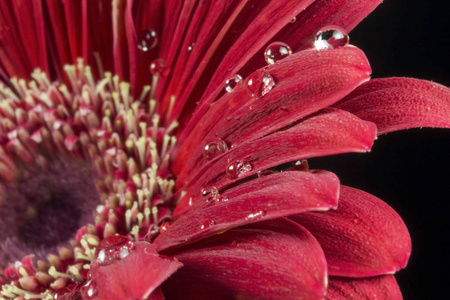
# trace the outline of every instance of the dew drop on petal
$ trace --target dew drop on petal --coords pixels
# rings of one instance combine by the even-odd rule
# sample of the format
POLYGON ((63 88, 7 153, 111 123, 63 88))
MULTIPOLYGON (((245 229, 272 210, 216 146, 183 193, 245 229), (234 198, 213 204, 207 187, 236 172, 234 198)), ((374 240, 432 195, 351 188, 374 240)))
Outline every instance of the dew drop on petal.
POLYGON ((149 68, 152 75, 158 76, 163 75, 163 73, 166 69, 167 66, 165 60, 161 59, 162 58, 158 58, 151 62, 149 68))
POLYGON ((319 30, 317 34, 315 39, 314 46, 317 50, 327 50, 345 46, 349 44, 349 37, 343 28, 336 26, 332 25, 330 26, 326 26, 319 30))
POLYGON ((168 230, 168 229, 172 224, 172 222, 168 221, 164 222, 160 227, 160 233, 168 230))
POLYGON ((207 143, 205 146, 203 150, 203 157, 208 160, 210 160, 216 157, 221 154, 225 153, 228 149, 228 148, 227 144, 222 140, 220 139, 216 139, 207 143))
POLYGON ((156 46, 158 42, 158 36, 155 30, 153 29, 146 29, 148 30, 144 30, 139 33, 137 38, 138 44, 137 46, 140 51, 146 52, 156 47, 156 46))
POLYGON ((293 17, 293 19, 291 19, 290 23, 295 23, 297 19, 296 17, 293 17))
POLYGON ((237 86, 241 84, 242 84, 242 77, 238 74, 235 75, 229 78, 225 81, 225 89, 228 93, 232 93, 237 86))
POLYGON ((266 211, 264 210, 259 210, 261 211, 257 211, 253 213, 249 213, 251 214, 247 215, 246 220, 252 220, 259 219, 265 216, 266 215, 266 211))
POLYGON ((280 42, 275 42, 268 45, 268 46, 265 51, 264 54, 265 59, 268 64, 274 64, 278 61, 292 54, 292 50, 291 49, 286 43, 280 42))
POLYGON ((247 77, 245 85, 252 97, 256 98, 260 98, 267 94, 275 85, 275 80, 271 75, 267 73, 262 70, 258 70, 247 77))
POLYGON ((200 229, 206 229, 215 225, 217 223, 213 220, 209 221, 208 221, 204 223, 200 226, 200 229))
POLYGON ((121 236, 111 236, 106 238, 100 242, 97 248, 96 260, 99 264, 104 266, 109 265, 113 263, 118 260, 123 259, 135 250, 135 246, 133 242, 125 237, 121 236))
POLYGON ((90 280, 88 281, 87 281, 85 285, 84 285, 80 288, 80 292, 84 300, 85 299, 94 299, 98 294, 97 286, 95 282, 91 280, 90 280))
POLYGON ((214 186, 212 187, 207 187, 202 189, 201 192, 202 197, 205 199, 205 202, 212 202, 216 201, 219 194, 219 193, 218 189, 214 186))
POLYGON ((240 177, 244 174, 249 172, 253 169, 251 164, 244 161, 238 160, 236 161, 231 163, 227 166, 226 173, 230 179, 235 179, 239 177, 240 177))
POLYGON ((216 197, 216 201, 219 202, 225 202, 229 201, 229 198, 220 194, 216 197))

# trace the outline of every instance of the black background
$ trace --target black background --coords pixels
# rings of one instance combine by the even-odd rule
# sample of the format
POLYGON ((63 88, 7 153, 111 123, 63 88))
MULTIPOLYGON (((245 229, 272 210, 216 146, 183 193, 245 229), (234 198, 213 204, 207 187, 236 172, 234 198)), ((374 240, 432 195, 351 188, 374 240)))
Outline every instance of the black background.
MULTIPOLYGON (((413 245, 411 257, 407 268, 395 274, 405 299, 450 299, 450 187, 450 129, 423 129, 412 129, 380 136, 369 154, 348 154, 311 160, 310 164, 312 168, 323 168, 335 172, 344 184, 359 188, 373 194, 387 202, 400 214, 409 229, 413 245)), ((431 80, 449 87, 450 83, 450 14, 448 8, 443 5, 446 1, 387 0, 381 5, 350 33, 350 42, 363 50, 371 63, 374 78, 396 76, 404 76, 431 80)))

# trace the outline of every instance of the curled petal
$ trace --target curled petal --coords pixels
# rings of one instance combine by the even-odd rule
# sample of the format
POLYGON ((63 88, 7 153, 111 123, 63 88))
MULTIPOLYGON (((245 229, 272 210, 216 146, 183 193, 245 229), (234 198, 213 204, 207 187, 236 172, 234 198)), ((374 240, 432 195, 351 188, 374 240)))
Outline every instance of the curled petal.
POLYGON ((416 127, 439 127, 450 128, 450 89, 439 84, 427 81, 409 78, 386 78, 384 79, 374 79, 362 85, 335 106, 341 109, 351 112, 365 120, 373 122, 377 125, 379 134, 388 133, 394 131, 416 127))
MULTIPOLYGON (((99 300, 106 299, 144 299, 150 295, 153 291, 158 295, 159 291, 157 289, 162 282, 166 280, 169 276, 183 265, 175 259, 169 259, 158 254, 155 250, 153 245, 145 242, 137 242, 135 250, 125 258, 117 261, 110 265, 102 266, 97 263, 91 264, 91 274, 92 276, 91 283, 95 288, 98 294, 95 299, 99 300)), ((160 299, 155 295, 153 299, 160 299)))
MULTIPOLYGON (((295 52, 313 47, 316 33, 323 27, 329 25, 336 25, 344 29, 348 33, 359 23, 373 10, 381 3, 381 0, 367 0, 363 1, 357 0, 316 0, 303 11, 299 14, 278 33, 270 41, 281 41, 288 44, 292 49, 295 52)), ((244 74, 249 71, 262 66, 264 62, 259 58, 263 56, 265 46, 243 67, 239 74, 244 74)))
POLYGON ((337 205, 337 199, 339 192, 339 182, 337 177, 330 172, 322 171, 317 173, 297 172, 287 172, 279 173, 249 181, 227 191, 214 200, 205 201, 204 199, 180 217, 177 221, 155 240, 158 250, 180 245, 181 243, 190 242, 239 226, 264 220, 277 218, 302 212, 314 210, 326 210, 337 205), (222 201, 220 197, 227 197, 222 201))
POLYGON ((355 47, 344 47, 333 50, 327 51, 303 51, 292 55, 258 72, 262 72, 271 75, 276 83, 273 89, 260 99, 253 98, 242 83, 233 93, 228 93, 212 104, 208 111, 203 111, 201 107, 197 110, 201 115, 195 115, 187 126, 180 138, 185 141, 174 157, 174 168, 179 175, 178 180, 183 181, 185 177, 192 173, 192 169, 202 164, 202 149, 198 145, 204 145, 214 138, 219 137, 229 144, 238 145, 249 142, 276 131, 311 114, 331 105, 343 98, 359 85, 369 79, 370 68, 363 52, 355 47))
POLYGON ((174 250, 170 253, 183 263, 183 268, 169 278, 163 285, 164 294, 173 299, 259 299, 263 294, 266 299, 323 299, 325 294, 327 277, 326 272, 326 262, 319 244, 309 232, 297 224, 284 218, 230 230, 222 234, 214 236, 191 245, 174 250))
POLYGON ((321 213, 307 213, 295 215, 290 218, 306 227, 320 243, 327 258, 329 275, 352 277, 362 277, 393 273, 406 266, 411 250, 411 241, 406 226, 396 212, 384 202, 374 196, 359 190, 341 185, 338 210, 321 213))
POLYGON ((397 283, 393 275, 384 275, 380 276, 363 278, 349 278, 329 277, 329 286, 327 290, 327 294, 326 299, 333 300, 341 300, 352 299, 356 300, 377 299, 401 300, 402 296, 397 283))
POLYGON ((248 142, 229 151, 216 159, 211 161, 198 170, 196 174, 191 171, 190 182, 186 183, 190 191, 186 197, 182 198, 177 207, 178 211, 187 207, 189 197, 198 195, 203 186, 214 186, 221 189, 258 172, 281 164, 307 158, 350 152, 358 152, 369 151, 376 136, 376 128, 374 124, 362 120, 347 112, 336 110, 329 110, 322 114, 310 118, 284 131, 278 132, 255 141, 248 142), (230 164, 237 161, 241 161, 251 165, 251 170, 241 174, 236 178, 228 176, 226 172, 230 164))

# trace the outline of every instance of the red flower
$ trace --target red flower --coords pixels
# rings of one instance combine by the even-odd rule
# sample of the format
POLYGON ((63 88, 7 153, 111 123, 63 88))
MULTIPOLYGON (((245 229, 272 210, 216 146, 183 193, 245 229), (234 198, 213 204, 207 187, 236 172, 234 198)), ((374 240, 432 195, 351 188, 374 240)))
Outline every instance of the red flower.
POLYGON ((0 101, 0 227, 0 264, 4 264, 2 295, 7 298, 44 299, 260 299, 297 299, 402 298, 393 274, 406 265, 411 249, 410 238, 402 219, 386 204, 370 194, 342 185, 331 172, 309 169, 307 158, 350 152, 369 152, 376 135, 418 126, 450 127, 450 89, 427 81, 403 78, 369 80, 370 68, 363 51, 349 45, 347 33, 381 1, 122 1, 52 1, 42 2, 0 1, 0 101))

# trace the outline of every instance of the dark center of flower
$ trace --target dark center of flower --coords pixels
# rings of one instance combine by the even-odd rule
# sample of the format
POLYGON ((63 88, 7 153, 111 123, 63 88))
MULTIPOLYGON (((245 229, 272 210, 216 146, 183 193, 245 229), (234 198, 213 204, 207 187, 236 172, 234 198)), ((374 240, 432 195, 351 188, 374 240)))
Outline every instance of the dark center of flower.
POLYGON ((99 201, 95 183, 96 174, 92 166, 84 162, 64 159, 54 159, 48 162, 48 168, 39 168, 35 166, 30 168, 23 167, 17 175, 15 182, 6 184, 4 189, 0 194, 0 264, 19 259, 26 255, 33 253, 42 258, 45 254, 57 250, 58 246, 65 245, 82 225, 91 223, 93 219, 92 213, 99 201))

